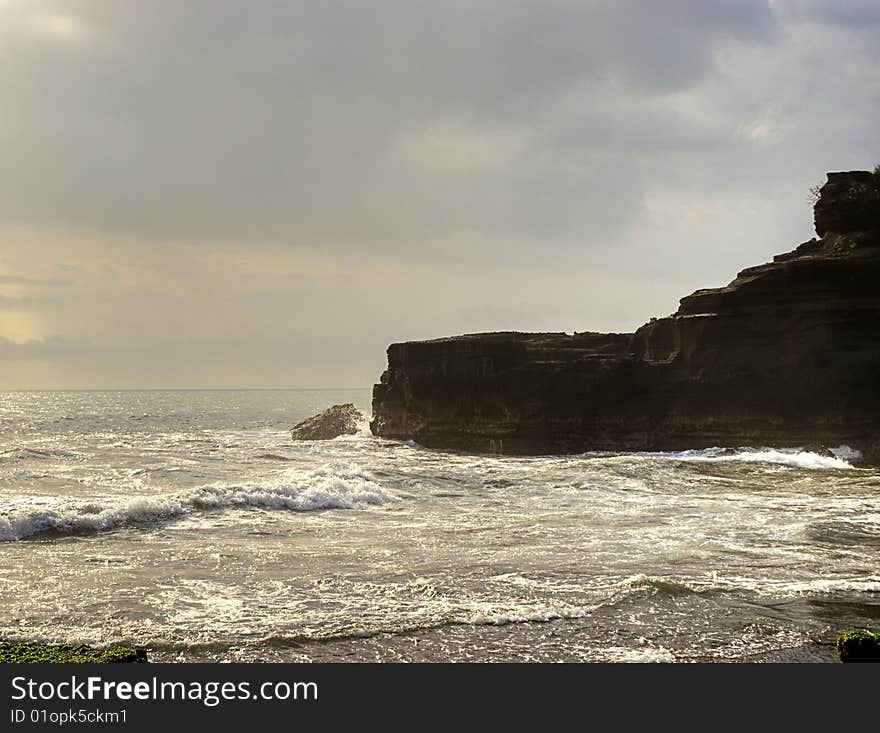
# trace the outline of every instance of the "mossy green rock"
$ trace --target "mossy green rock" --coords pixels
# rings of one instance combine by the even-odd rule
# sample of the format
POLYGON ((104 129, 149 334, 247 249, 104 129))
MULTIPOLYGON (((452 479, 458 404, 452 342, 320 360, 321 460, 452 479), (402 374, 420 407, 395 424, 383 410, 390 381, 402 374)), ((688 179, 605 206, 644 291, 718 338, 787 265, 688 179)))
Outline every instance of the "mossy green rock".
POLYGON ((37 643, 0 641, 0 663, 6 664, 25 663, 141 663, 147 661, 146 650, 123 645, 116 646, 105 649, 94 649, 85 645, 63 644, 57 645, 37 643))
POLYGON ((843 662, 880 662, 880 634, 863 629, 850 629, 838 636, 836 646, 839 658, 843 662))

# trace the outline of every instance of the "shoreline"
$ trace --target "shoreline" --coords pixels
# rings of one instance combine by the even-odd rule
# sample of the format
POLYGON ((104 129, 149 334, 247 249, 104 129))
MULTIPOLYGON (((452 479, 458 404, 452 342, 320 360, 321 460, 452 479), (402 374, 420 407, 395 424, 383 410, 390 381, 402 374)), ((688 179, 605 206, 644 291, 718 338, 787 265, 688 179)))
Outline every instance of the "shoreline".
MULTIPOLYGON (((166 663, 195 664, 233 661, 258 664, 311 663, 392 663, 399 661, 414 663, 548 663, 591 664, 612 663, 608 659, 461 659, 470 655, 466 647, 459 649, 457 654, 443 656, 427 653, 424 658, 394 659, 358 658, 356 651, 341 649, 338 656, 322 659, 263 659, 258 646, 250 659, 232 653, 235 647, 231 643, 226 659, 203 658, 194 649, 190 660, 182 653, 176 654, 146 645, 112 644, 105 647, 74 644, 0 640, 0 664, 138 663, 166 663)), ((606 651, 617 649, 624 655, 613 663, 734 664, 765 664, 866 662, 880 662, 880 634, 864 629, 849 628, 826 639, 817 638, 794 645, 751 652, 744 650, 739 656, 721 656, 697 650, 687 653, 650 645, 621 647, 610 645, 606 651)), ((422 632, 382 633, 362 638, 367 644, 374 643, 379 648, 392 639, 399 643, 404 639, 412 640, 414 656, 420 642, 424 645, 432 629, 427 629, 422 632)), ((292 642, 281 648, 292 653, 312 645, 292 642)), ((314 640, 316 649, 340 640, 314 640)), ((566 622, 558 619, 541 623, 551 625, 566 622)), ((357 636, 345 640, 357 644, 357 636)))

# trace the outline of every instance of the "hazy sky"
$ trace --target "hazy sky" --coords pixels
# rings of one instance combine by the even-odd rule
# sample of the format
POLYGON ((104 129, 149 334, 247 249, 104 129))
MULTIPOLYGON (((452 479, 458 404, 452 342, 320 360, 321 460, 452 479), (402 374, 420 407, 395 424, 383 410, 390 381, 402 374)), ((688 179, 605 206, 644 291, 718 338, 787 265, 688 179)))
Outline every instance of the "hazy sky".
POLYGON ((675 310, 680 297, 698 288, 725 284, 743 267, 757 264, 813 236, 807 190, 829 171, 868 167, 880 161, 880 3, 875 0, 606 0, 280 1, 269 0, 0 0, 0 388, 368 386, 379 377, 390 342, 488 330, 627 330, 675 310))

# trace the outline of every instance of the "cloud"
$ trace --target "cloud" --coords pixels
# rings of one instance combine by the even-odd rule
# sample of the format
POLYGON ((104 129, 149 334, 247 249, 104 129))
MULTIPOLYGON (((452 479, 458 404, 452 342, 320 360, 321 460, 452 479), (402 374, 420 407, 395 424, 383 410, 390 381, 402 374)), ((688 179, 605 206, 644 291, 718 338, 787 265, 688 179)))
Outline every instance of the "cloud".
POLYGON ((795 0, 781 6, 796 16, 812 19, 822 23, 828 23, 855 29, 863 29, 880 25, 880 6, 873 0, 847 0, 843 3, 839 0, 795 0))
POLYGON ((71 280, 56 278, 49 278, 45 279, 11 275, 0 275, 0 285, 20 285, 40 287, 52 287, 66 285, 70 284, 71 280))
POLYGON ((0 308, 11 308, 20 309, 38 307, 44 307, 58 303, 58 299, 43 297, 9 297, 0 293, 0 308))
POLYGON ((50 360, 57 360, 80 352, 80 348, 64 339, 56 337, 44 340, 35 340, 22 343, 18 343, 0 336, 0 360, 17 361, 50 360))
MULTIPOLYGON (((9 220, 151 235, 286 241, 330 247, 421 248, 426 232, 454 234, 464 229, 514 235, 531 228, 617 230, 637 212, 641 186, 634 169, 624 170, 597 159, 627 142, 618 133, 628 105, 617 103, 617 115, 571 114, 570 97, 595 98, 642 99, 691 88, 713 72, 715 46, 726 38, 763 44, 773 37, 777 21, 764 3, 710 4, 680 0, 659 5, 630 2, 382 2, 378 7, 362 3, 269 2, 244 9, 240 2, 74 2, 64 3, 65 13, 90 30, 87 42, 48 49, 38 38, 12 37, 0 51, 0 83, 17 102, 6 108, 0 152, 16 175, 0 179, 0 215, 9 220), (603 195, 609 184, 617 191, 612 201, 603 195)), ((642 110, 680 147, 687 145, 689 121, 661 110, 642 110)), ((630 124, 627 136, 651 148, 653 129, 630 124)), ((28 15, 27 5, 13 5, 5 14, 28 15)), ((45 3, 46 18, 58 9, 45 3)))
POLYGON ((21 386, 325 386, 371 382, 380 371, 388 342, 480 330, 626 330, 675 309, 679 297, 697 288, 724 284, 738 270, 791 248, 813 234, 805 192, 829 170, 867 167, 879 162, 880 34, 875 2, 744 0, 740 2, 600 0, 384 0, 378 3, 210 0, 31 0, 0 3, 0 272, 0 330, 9 353, 29 353, 29 363, 7 359, 0 380, 21 386))

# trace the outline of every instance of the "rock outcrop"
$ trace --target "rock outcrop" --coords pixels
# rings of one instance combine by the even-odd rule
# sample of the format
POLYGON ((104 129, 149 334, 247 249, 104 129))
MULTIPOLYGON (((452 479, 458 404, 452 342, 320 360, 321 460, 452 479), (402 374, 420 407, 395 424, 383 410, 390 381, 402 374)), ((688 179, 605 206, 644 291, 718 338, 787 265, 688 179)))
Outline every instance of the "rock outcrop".
POLYGON ((412 439, 428 447, 466 451, 520 454, 570 453, 587 451, 678 450, 722 446, 850 446, 862 452, 867 461, 880 463, 880 174, 861 171, 829 174, 815 208, 816 238, 764 265, 748 268, 726 287, 698 291, 682 299, 675 315, 653 320, 632 334, 494 333, 394 344, 388 348, 388 368, 373 391, 372 432, 388 438, 412 439))
POLYGON ((82 663, 86 664, 105 663, 148 663, 147 650, 143 648, 120 645, 99 649, 80 644, 48 644, 40 642, 20 642, 0 640, 0 664, 67 664, 82 663))
POLYGON ((291 429, 291 439, 296 440, 327 440, 335 438, 341 435, 357 434, 359 423, 364 420, 364 415, 351 403, 335 405, 322 412, 299 423, 291 429))
POLYGON ((850 629, 836 637, 836 649, 840 660, 845 663, 860 662, 869 662, 880 663, 880 633, 875 633, 865 629, 850 629))

